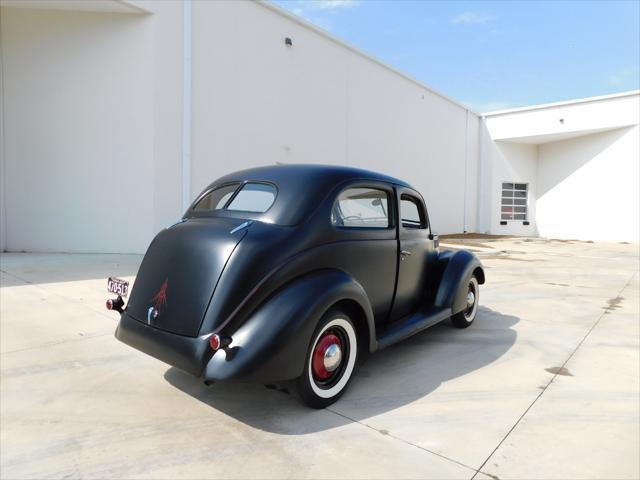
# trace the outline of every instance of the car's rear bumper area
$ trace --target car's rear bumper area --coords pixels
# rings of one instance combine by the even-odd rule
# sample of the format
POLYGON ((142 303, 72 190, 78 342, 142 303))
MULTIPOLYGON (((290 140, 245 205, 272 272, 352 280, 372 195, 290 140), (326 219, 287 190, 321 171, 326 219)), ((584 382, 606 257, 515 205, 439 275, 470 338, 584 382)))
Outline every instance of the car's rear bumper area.
POLYGON ((130 346, 177 368, 197 377, 201 377, 205 366, 214 354, 209 345, 208 335, 200 337, 189 337, 175 334, 154 328, 136 320, 125 312, 121 316, 115 335, 117 339, 130 346))

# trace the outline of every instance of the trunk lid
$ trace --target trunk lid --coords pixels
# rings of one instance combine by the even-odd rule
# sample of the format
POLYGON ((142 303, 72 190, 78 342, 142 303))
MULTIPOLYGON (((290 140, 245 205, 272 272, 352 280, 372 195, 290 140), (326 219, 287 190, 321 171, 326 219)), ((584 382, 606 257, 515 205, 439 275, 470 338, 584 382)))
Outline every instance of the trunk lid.
POLYGON ((137 275, 126 310, 128 314, 139 321, 169 332, 194 337, 198 335, 203 318, 219 279, 231 254, 246 233, 246 228, 231 234, 234 228, 243 223, 241 219, 207 217, 189 219, 160 232, 151 243, 144 257, 137 275))

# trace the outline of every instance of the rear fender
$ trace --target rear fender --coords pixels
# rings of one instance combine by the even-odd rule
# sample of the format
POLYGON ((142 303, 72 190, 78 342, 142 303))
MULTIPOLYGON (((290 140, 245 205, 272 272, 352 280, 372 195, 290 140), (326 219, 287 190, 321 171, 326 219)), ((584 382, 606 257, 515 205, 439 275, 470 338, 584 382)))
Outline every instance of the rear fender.
POLYGON ((441 279, 437 291, 434 304, 438 307, 445 307, 450 308, 453 314, 458 313, 466 308, 466 296, 468 283, 472 275, 476 274, 479 285, 485 282, 484 268, 477 256, 470 252, 465 250, 455 251, 456 252, 446 251, 441 254, 438 261, 438 267, 441 272, 441 279))
POLYGON ((249 316, 237 330, 231 334, 233 341, 227 349, 216 352, 206 366, 203 375, 205 380, 218 381, 236 378, 249 378, 265 382, 288 380, 296 378, 302 374, 311 337, 321 317, 332 305, 344 300, 352 300, 360 305, 366 319, 369 341, 369 350, 375 349, 375 331, 373 315, 369 301, 363 289, 358 282, 344 272, 336 270, 320 270, 292 281, 249 316))

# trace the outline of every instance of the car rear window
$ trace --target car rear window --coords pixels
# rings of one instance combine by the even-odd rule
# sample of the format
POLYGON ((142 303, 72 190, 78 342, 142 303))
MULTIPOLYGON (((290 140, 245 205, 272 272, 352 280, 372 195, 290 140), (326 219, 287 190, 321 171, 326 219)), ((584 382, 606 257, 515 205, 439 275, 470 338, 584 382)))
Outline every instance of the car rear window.
POLYGON ((225 185, 211 191, 201 198, 193 208, 193 210, 197 212, 202 211, 210 211, 224 208, 237 189, 240 184, 238 183, 234 183, 232 184, 225 185))
POLYGON ((218 210, 224 210, 241 211, 255 213, 263 213, 267 211, 275 201, 277 191, 274 185, 265 183, 253 182, 249 182, 242 185, 239 183, 228 184, 217 188, 204 195, 196 204, 193 208, 193 212, 200 212, 218 210))
POLYGON ((267 211, 275 201, 276 194, 276 190, 273 185, 264 183, 256 183, 248 182, 242 186, 241 190, 232 198, 230 202, 226 207, 227 210, 243 211, 257 213, 263 213, 267 211))

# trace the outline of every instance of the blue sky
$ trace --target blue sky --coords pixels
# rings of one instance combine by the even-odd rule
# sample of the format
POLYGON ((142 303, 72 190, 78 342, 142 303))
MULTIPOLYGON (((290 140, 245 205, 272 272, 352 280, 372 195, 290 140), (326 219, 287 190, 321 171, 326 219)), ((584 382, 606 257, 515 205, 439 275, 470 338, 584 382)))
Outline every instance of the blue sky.
POLYGON ((272 0, 278 5, 306 19, 351 44, 479 112, 607 94, 640 88, 640 1, 550 1, 528 2, 504 1, 486 2, 482 1, 370 0, 272 0))

